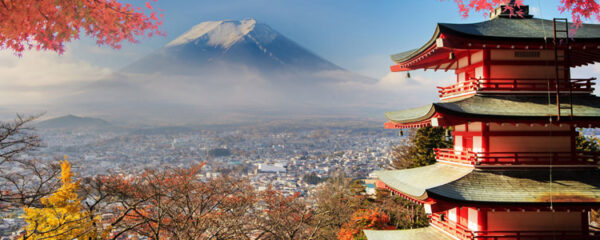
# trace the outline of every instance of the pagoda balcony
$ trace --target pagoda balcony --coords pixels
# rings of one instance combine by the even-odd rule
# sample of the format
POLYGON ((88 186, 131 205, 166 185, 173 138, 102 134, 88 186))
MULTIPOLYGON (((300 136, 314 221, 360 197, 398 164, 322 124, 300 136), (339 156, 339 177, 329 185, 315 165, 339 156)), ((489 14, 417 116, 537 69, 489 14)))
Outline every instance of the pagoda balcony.
MULTIPOLYGON (((438 87, 438 89, 440 100, 458 97, 472 95, 479 92, 484 93, 516 93, 520 92, 529 93, 537 93, 535 92, 546 93, 549 91, 556 91, 556 85, 555 80, 527 78, 502 78, 480 79, 472 78, 466 81, 463 81, 453 85, 445 87, 438 87)), ((559 90, 564 93, 571 91, 575 93, 592 93, 595 89, 594 87, 596 78, 588 78, 586 79, 570 79, 568 83, 564 81, 559 82, 559 90)))
POLYGON ((442 217, 443 214, 435 213, 430 216, 430 224, 435 227, 461 240, 600 240, 600 232, 592 229, 586 232, 584 231, 473 231, 461 225, 447 219, 447 217, 442 217))
POLYGON ((452 221, 449 221, 445 215, 443 218, 442 214, 438 214, 434 213, 435 214, 430 215, 430 224, 435 227, 459 239, 464 240, 470 240, 474 238, 474 233, 463 226, 452 221))
POLYGON ((550 165, 600 165, 600 152, 592 152, 578 151, 574 153, 568 152, 489 152, 476 153, 471 151, 465 151, 450 149, 435 149, 437 160, 466 165, 550 165))
POLYGON ((472 233, 474 236, 469 239, 478 240, 600 240, 600 232, 594 231, 587 232, 577 231, 476 231, 472 233))
POLYGON ((437 86, 440 99, 445 99, 454 97, 458 97, 468 95, 474 94, 479 88, 479 81, 477 80, 470 80, 468 81, 460 82, 456 84, 450 86, 444 87, 438 87, 437 86))

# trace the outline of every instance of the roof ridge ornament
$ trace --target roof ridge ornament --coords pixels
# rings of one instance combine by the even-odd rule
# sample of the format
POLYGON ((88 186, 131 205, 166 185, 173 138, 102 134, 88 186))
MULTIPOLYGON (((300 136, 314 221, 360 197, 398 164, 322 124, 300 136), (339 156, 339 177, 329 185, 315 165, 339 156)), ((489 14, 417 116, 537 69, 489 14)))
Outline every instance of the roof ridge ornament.
POLYGON ((508 4, 502 4, 490 12, 490 19, 501 18, 513 18, 517 19, 524 18, 534 18, 532 17, 534 16, 529 14, 529 5, 527 5, 517 4, 515 0, 510 0, 508 4))

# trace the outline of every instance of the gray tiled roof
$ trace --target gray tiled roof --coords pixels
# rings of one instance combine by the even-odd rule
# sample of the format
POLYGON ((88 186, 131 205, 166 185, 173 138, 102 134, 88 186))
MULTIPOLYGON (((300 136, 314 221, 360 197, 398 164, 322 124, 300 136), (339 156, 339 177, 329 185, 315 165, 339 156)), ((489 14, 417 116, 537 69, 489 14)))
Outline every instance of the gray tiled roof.
MULTIPOLYGON (((472 117, 495 118, 501 117, 519 119, 525 118, 527 119, 546 118, 549 116, 555 116, 557 112, 554 98, 545 96, 505 95, 487 95, 479 94, 471 97, 452 102, 443 102, 431 104, 422 107, 392 112, 386 112, 385 115, 391 121, 401 123, 406 123, 420 121, 430 118, 436 112, 472 117)), ((592 95, 575 95, 573 99, 573 114, 575 118, 596 119, 600 117, 600 98, 592 95)), ((568 110, 562 109, 561 114, 566 115, 568 110)), ((565 98, 561 103, 569 103, 565 98)))
MULTIPOLYGON (((423 46, 419 48, 397 54, 391 56, 392 60, 396 62, 404 62, 433 45, 440 34, 446 33, 475 39, 494 40, 511 40, 518 41, 522 40, 533 41, 542 41, 546 38, 551 41, 553 34, 553 25, 552 20, 548 20, 536 18, 523 18, 515 17, 513 18, 496 18, 482 22, 463 24, 439 23, 431 39, 423 46)), ((600 40, 600 24, 583 24, 577 31, 574 37, 574 41, 596 41, 600 40)))
MULTIPOLYGON (((442 23, 438 24, 442 32, 450 31, 465 35, 484 37, 490 39, 508 38, 513 39, 544 39, 545 37, 549 39, 553 37, 553 21, 544 19, 534 18, 522 18, 517 17, 513 18, 496 18, 482 22, 467 24, 458 24, 442 23)), ((600 24, 584 24, 577 31, 574 38, 579 40, 590 39, 600 39, 600 24)), ((557 23, 559 28, 565 24, 557 23)))
POLYGON ((477 169, 451 166, 447 164, 437 163, 437 164, 416 168, 400 170, 382 171, 375 172, 379 179, 388 186, 396 190, 418 199, 425 199, 429 197, 481 203, 549 203, 551 198, 554 203, 600 203, 600 170, 596 168, 554 168, 550 175, 550 168, 541 167, 537 168, 495 169, 477 169))
POLYGON ((424 193, 427 189, 442 185, 460 178, 470 173, 474 169, 470 168, 460 167, 437 163, 429 166, 399 170, 376 171, 375 173, 379 180, 383 182, 390 187, 409 195, 422 200, 428 196, 424 193))
POLYGON ((561 168, 554 168, 551 175, 549 168, 536 168, 532 169, 496 170, 477 170, 455 181, 426 190, 431 197, 442 197, 462 201, 502 203, 549 203, 551 198, 554 203, 596 203, 600 202, 600 171, 596 168, 569 169, 561 168), (552 184, 549 183, 552 176, 552 184))
POLYGON ((422 228, 406 230, 363 230, 368 240, 453 240, 454 238, 449 237, 444 233, 432 227, 425 227, 427 228, 422 228))

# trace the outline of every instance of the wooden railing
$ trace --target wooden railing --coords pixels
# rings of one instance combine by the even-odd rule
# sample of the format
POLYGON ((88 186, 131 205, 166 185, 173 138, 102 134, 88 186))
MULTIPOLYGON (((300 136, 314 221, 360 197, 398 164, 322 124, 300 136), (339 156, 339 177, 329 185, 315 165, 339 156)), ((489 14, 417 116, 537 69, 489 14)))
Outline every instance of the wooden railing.
MULTIPOLYGON (((479 84, 479 91, 516 91, 514 90, 523 91, 556 91, 556 84, 554 79, 528 79, 524 78, 520 79, 512 78, 494 78, 490 79, 471 79, 473 80, 477 80, 479 84)), ((594 91, 594 88, 595 82, 591 82, 597 78, 590 78, 586 79, 572 79, 568 82, 563 80, 558 82, 560 91, 569 91, 569 84, 572 91, 582 92, 586 92, 590 93, 594 91)))
POLYGON ((600 233, 595 231, 586 232, 578 231, 476 231, 472 239, 483 240, 600 240, 600 233))
POLYGON ((550 165, 600 165, 600 152, 587 152, 579 151, 574 153, 568 152, 553 152, 549 153, 545 152, 487 152, 477 153, 470 151, 462 151, 451 149, 435 149, 437 160, 453 162, 462 164, 477 165, 550 165))
MULTIPOLYGON (((478 92, 494 92, 494 93, 522 91, 531 92, 537 92, 556 91, 556 84, 554 79, 519 78, 500 78, 480 79, 472 78, 447 87, 438 87, 439 97, 442 99, 449 98, 460 95, 478 92)), ((596 84, 594 81, 597 78, 587 78, 585 79, 571 79, 567 82, 563 80, 559 82, 559 90, 566 93, 570 90, 576 92, 592 93, 596 84)))
POLYGON ((447 161, 464 164, 475 165, 478 163, 478 158, 477 153, 469 151, 459 151, 452 149, 442 149, 436 148, 435 151, 437 160, 447 161))
POLYGON ((430 215, 430 224, 461 240, 600 240, 600 232, 595 230, 583 231, 502 231, 472 231, 461 225, 447 219, 442 219, 441 214, 437 213, 430 215))
POLYGON ((479 164, 500 164, 523 165, 533 164, 546 165, 552 164, 555 165, 598 165, 600 162, 600 154, 597 152, 576 152, 573 154, 570 152, 552 152, 548 153, 540 152, 490 152, 484 153, 478 155, 479 164))
POLYGON ((473 239, 474 235, 473 232, 462 226, 461 225, 447 219, 441 219, 441 215, 439 214, 432 214, 430 217, 430 224, 431 224, 452 235, 462 240, 465 239, 473 239))
POLYGON ((479 82, 476 80, 467 80, 469 81, 460 82, 456 84, 450 86, 444 87, 436 87, 440 90, 438 90, 439 96, 441 99, 449 97, 456 96, 462 94, 470 93, 474 93, 478 90, 479 86, 479 82))

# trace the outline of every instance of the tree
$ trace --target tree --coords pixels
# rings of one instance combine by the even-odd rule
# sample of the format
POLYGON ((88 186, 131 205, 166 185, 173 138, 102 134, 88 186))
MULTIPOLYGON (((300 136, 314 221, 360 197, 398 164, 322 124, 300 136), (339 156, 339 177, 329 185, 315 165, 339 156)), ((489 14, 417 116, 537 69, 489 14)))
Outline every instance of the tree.
POLYGON ((154 10, 150 2, 146 2, 146 11, 139 7, 135 7, 130 4, 123 4, 114 0, 0 0, 0 48, 12 50, 20 56, 25 49, 49 50, 63 53, 65 49, 65 44, 74 39, 79 39, 81 32, 90 37, 96 39, 97 44, 104 45, 119 49, 122 41, 136 42, 135 36, 152 36, 156 34, 163 34, 158 28, 162 23, 163 14, 159 14, 154 10))
POLYGON ((305 174, 303 177, 303 181, 309 184, 314 185, 315 185, 327 180, 327 178, 325 177, 319 177, 316 173, 312 172, 313 173, 305 174))
POLYGON ((359 209, 370 208, 372 203, 363 195, 364 188, 361 184, 360 189, 356 182, 342 175, 330 177, 326 183, 324 183, 319 186, 313 196, 315 202, 314 206, 316 214, 316 222, 320 223, 320 227, 316 233, 317 239, 336 239, 340 229, 346 222, 350 221, 353 213, 359 209))
POLYGON ((29 152, 36 149, 40 146, 41 142, 35 133, 35 129, 29 126, 29 123, 37 118, 36 116, 28 117, 17 115, 16 119, 10 122, 0 122, 0 204, 8 204, 18 206, 41 206, 40 199, 52 193, 59 187, 60 183, 57 177, 60 172, 60 167, 54 162, 42 161, 37 159, 23 158, 22 154, 29 152))
POLYGON ((99 218, 93 216, 89 216, 81 207, 81 201, 76 192, 79 187, 79 182, 73 182, 71 170, 71 166, 66 159, 61 162, 61 174, 60 178, 62 185, 56 192, 47 197, 41 198, 42 208, 28 207, 24 207, 24 217, 27 224, 26 231, 24 239, 47 239, 51 240, 72 239, 94 239, 99 236, 96 228, 99 218))
POLYGON ((338 238, 340 240, 366 240, 366 236, 364 234, 362 230, 387 230, 394 229, 394 227, 389 225, 390 221, 388 215, 378 209, 361 209, 353 214, 351 220, 344 224, 339 231, 338 238))
POLYGON ((429 165, 435 163, 435 155, 434 148, 447 148, 452 146, 452 140, 446 137, 447 129, 430 127, 423 127, 410 134, 408 141, 408 143, 397 145, 392 151, 392 160, 390 166, 396 169, 412 168, 429 165))
POLYGON ((592 152, 596 152, 600 151, 600 144, 599 146, 600 140, 596 137, 591 137, 581 136, 581 135, 576 137, 576 150, 579 151, 592 152))
POLYGON ((378 208, 389 216, 391 225, 398 229, 410 229, 428 226, 428 219, 422 206, 414 203, 396 195, 392 196, 388 190, 382 189, 377 189, 376 199, 378 208))
MULTIPOLYGON (((594 18, 600 21, 600 5, 594 0, 561 0, 558 9, 561 13, 570 12, 572 20, 574 24, 574 31, 582 25, 582 20, 594 18)), ((458 5, 461 16, 465 17, 469 16, 471 10, 478 12, 482 11, 487 13, 492 11, 501 4, 507 5, 507 10, 516 17, 521 16, 523 14, 519 8, 523 5, 523 0, 453 0, 458 5), (514 3, 514 5, 508 4, 510 3, 514 3)))
POLYGON ((256 207, 260 211, 254 214, 256 221, 256 230, 260 233, 256 239, 282 240, 309 239, 315 239, 316 233, 322 224, 313 224, 316 219, 315 213, 308 206, 306 202, 299 198, 299 193, 287 196, 270 188, 260 193, 260 205, 256 207))
POLYGON ((139 175, 133 176, 114 175, 106 176, 100 176, 87 180, 89 185, 85 188, 86 198, 86 204, 90 213, 102 214, 110 217, 106 222, 109 226, 109 239, 121 239, 125 237, 139 236, 151 239, 248 239, 252 231, 249 214, 256 204, 256 195, 253 188, 245 180, 232 178, 225 176, 203 182, 198 176, 203 164, 187 168, 148 169, 139 175))

